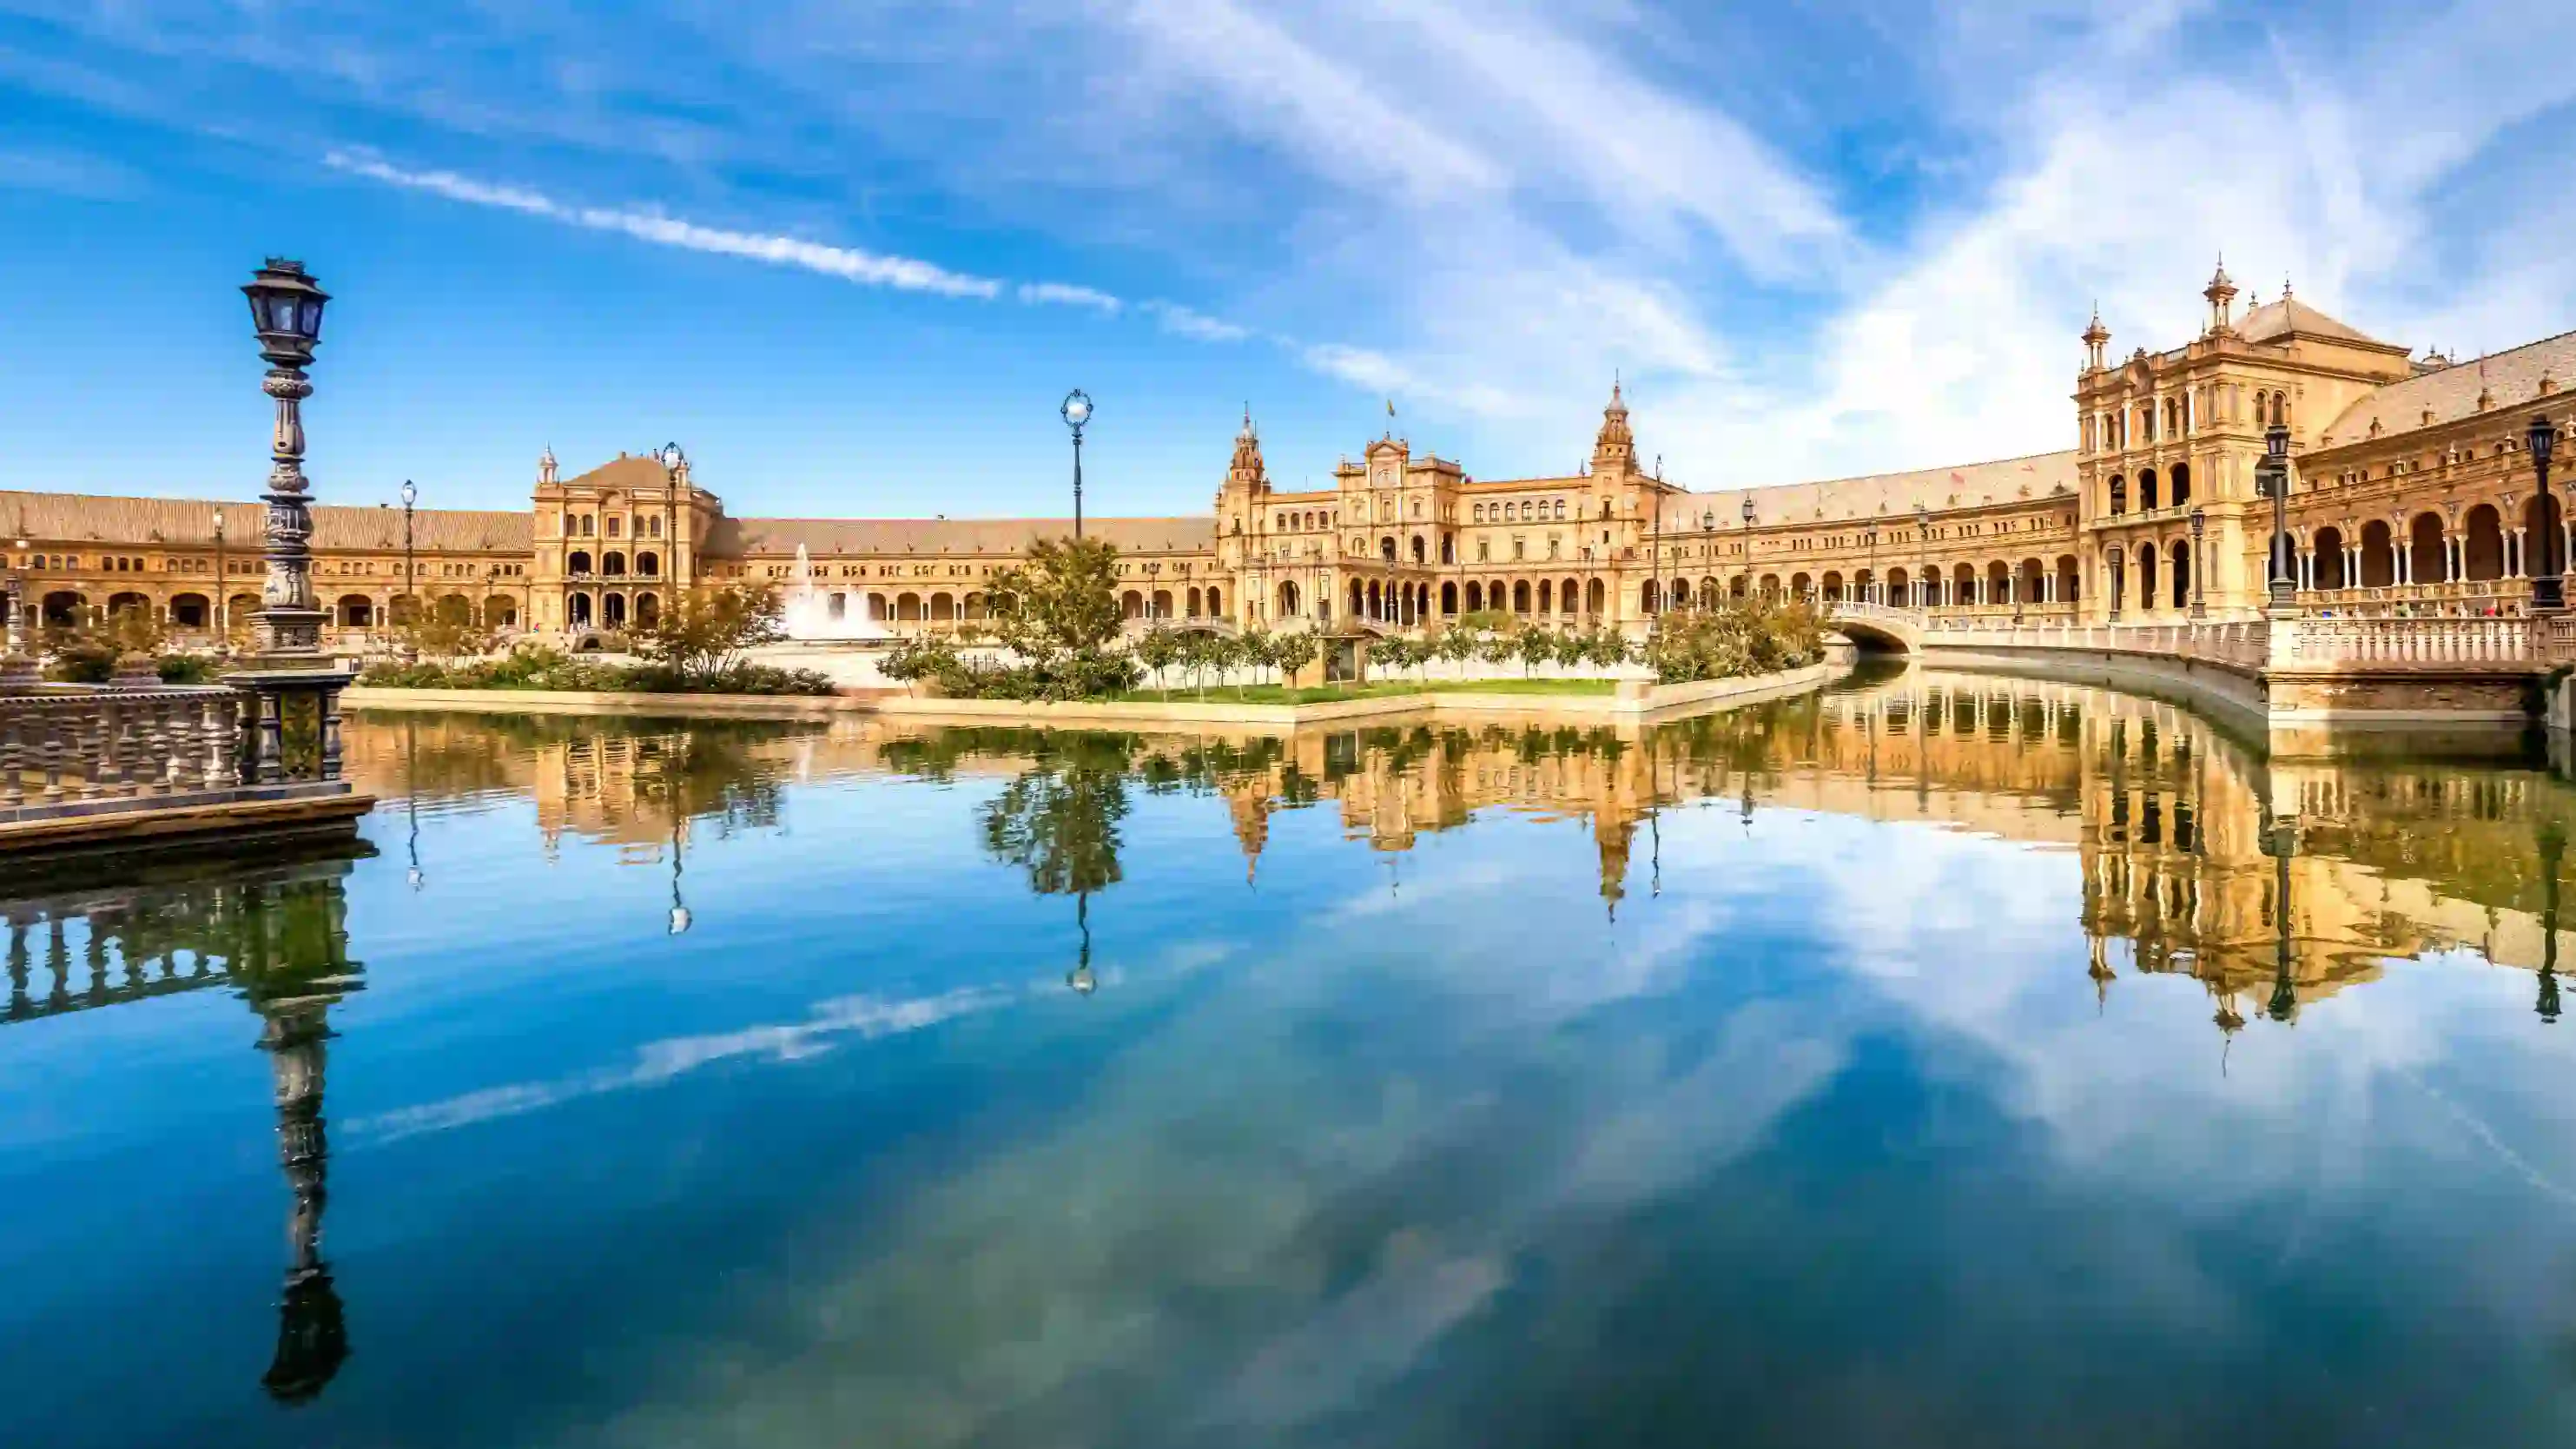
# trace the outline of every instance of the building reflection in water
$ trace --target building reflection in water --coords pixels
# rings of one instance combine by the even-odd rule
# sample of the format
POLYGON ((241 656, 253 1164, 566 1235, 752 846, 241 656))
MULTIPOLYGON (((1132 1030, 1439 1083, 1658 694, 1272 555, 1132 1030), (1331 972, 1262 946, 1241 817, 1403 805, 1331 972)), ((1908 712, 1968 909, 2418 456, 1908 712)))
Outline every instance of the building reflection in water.
POLYGON ((324 1107, 330 1008, 362 984, 360 964, 350 959, 345 918, 345 878, 367 847, 344 845, 337 856, 301 859, 253 870, 211 865, 69 872, 16 886, 0 906, 8 930, 9 1020, 12 1024, 220 986, 234 990, 261 1020, 257 1045, 268 1057, 273 1083, 278 1157, 288 1190, 287 1255, 276 1345, 260 1383, 279 1402, 301 1403, 321 1394, 349 1353, 344 1311, 321 1246, 327 1187, 328 1144, 324 1107), (70 943, 75 927, 82 937, 77 967, 70 943), (40 994, 31 981, 40 968, 49 980, 40 994), (33 937, 42 930, 42 965, 35 960, 33 937))
POLYGON ((2556 905, 2564 819, 2576 796, 2538 760, 2467 762, 2384 747, 2326 759, 2272 759, 2259 744, 2173 704, 2092 687, 1910 669, 1806 697, 1650 729, 1506 724, 1260 733, 1086 734, 987 728, 924 730, 854 718, 821 725, 413 716, 355 720, 347 749, 359 786, 391 797, 416 781, 423 810, 532 797, 549 850, 568 832, 672 871, 672 922, 689 919, 678 892, 683 858, 697 832, 781 827, 788 784, 861 771, 1000 782, 978 823, 987 852, 1038 893, 1073 897, 1072 987, 1090 990, 1093 899, 1122 878, 1120 829, 1136 794, 1192 794, 1223 801, 1252 885, 1275 812, 1319 808, 1337 813, 1345 836, 1391 856, 1491 809, 1585 825, 1605 912, 1620 914, 1636 832, 1649 831, 1650 894, 1663 889, 1662 811, 1730 806, 1748 830, 1759 807, 1930 823, 2068 851, 2077 858, 2086 976, 2104 1010, 2124 974, 2188 977, 2209 994, 2213 1024, 2229 1036, 2255 1021, 2284 1023, 2397 960, 2460 947, 2537 974, 2544 1018, 2555 1015, 2556 905))
POLYGON ((857 718, 812 726, 426 718, 354 722, 348 751, 361 787, 389 795, 415 779, 425 808, 470 808, 477 799, 532 797, 550 850, 568 831, 673 871, 672 921, 687 920, 676 886, 694 832, 779 827, 790 782, 869 771, 1000 781, 979 822, 986 850, 1038 893, 1073 897, 1072 986, 1088 991, 1093 898, 1121 879, 1120 828, 1136 794, 1190 793, 1223 801, 1252 884, 1275 812, 1319 807, 1337 813, 1346 837, 1393 856, 1488 809, 1584 824, 1605 912, 1619 916, 1636 832, 1649 831, 1650 894, 1663 889, 1662 811, 1730 806, 1748 831, 1759 807, 1930 823, 2063 850, 2077 857, 2086 975, 2104 1010, 2124 974, 2188 977, 2209 994, 2213 1024, 2228 1036, 2257 1021, 2283 1023, 2399 959, 2466 946, 2501 964, 2542 972, 2541 1000, 2554 1015, 2558 835, 2572 795, 2539 761, 2469 762, 2382 749, 2317 760, 2269 759, 2261 746, 2174 704, 2090 687, 1914 669, 1807 697, 1648 729, 1515 724, 1188 735, 905 728, 857 718))

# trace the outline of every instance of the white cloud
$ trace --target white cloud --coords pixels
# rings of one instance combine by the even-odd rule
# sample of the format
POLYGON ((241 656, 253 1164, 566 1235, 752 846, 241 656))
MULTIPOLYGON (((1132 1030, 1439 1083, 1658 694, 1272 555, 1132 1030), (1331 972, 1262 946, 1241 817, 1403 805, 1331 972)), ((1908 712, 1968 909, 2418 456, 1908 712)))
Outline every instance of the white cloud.
POLYGON ((1125 306, 1118 297, 1091 287, 1059 283, 1023 283, 1017 289, 1017 296, 1023 303, 1078 306, 1095 309, 1110 315, 1117 315, 1125 306))
POLYGON ((1178 336, 1205 342, 1232 342, 1244 340, 1251 335, 1250 329, 1197 311, 1177 303, 1156 299, 1143 303, 1143 308, 1157 319, 1164 330, 1178 336))
POLYGON ((531 189, 481 182, 447 171, 407 171, 362 154, 335 150, 324 156, 325 165, 353 175, 463 203, 505 209, 595 231, 619 233, 654 244, 799 268, 863 285, 952 297, 989 299, 999 295, 1003 284, 995 280, 954 272, 925 261, 822 244, 791 237, 751 233, 704 226, 655 212, 569 205, 531 189))

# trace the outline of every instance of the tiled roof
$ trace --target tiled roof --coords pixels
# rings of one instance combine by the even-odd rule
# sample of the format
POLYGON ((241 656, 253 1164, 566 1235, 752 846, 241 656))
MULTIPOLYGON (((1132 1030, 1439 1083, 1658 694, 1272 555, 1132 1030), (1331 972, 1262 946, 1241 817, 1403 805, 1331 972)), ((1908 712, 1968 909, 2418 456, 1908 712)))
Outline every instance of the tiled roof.
POLYGON ((2576 332, 2568 332, 2473 362, 2460 362, 2384 386, 2353 403, 2323 431, 2336 448, 2366 441, 2375 419, 2386 436, 2425 428, 2424 413, 2431 410, 2433 427, 2475 414, 2481 391, 2491 394, 2493 407, 2502 408, 2536 399, 2543 375, 2550 376, 2556 385, 2553 396, 2576 388, 2576 332))
POLYGON ((1718 528, 1742 528, 1741 502, 1749 495, 1755 504, 1756 528, 1875 519, 1909 519, 1918 503, 1935 511, 2047 499, 2061 488, 2070 495, 2076 487, 2076 453, 2071 450, 2016 458, 1805 483, 1685 493, 1667 500, 1665 529, 1697 527, 1710 516, 1718 528))
MULTIPOLYGON (((260 547, 266 506, 255 500, 199 500, 132 498, 0 490, 0 527, 9 538, 45 542, 212 547, 215 512, 223 512, 227 545, 249 553, 260 547)), ((526 512, 467 510, 418 510, 413 517, 415 551, 528 553, 532 545, 532 517, 526 512)), ((403 541, 401 512, 395 508, 315 504, 313 548, 331 551, 400 550, 403 541)))
MULTIPOLYGON (((1018 555, 1037 538, 1070 536, 1071 519, 724 519, 705 542, 708 554, 736 557, 788 555, 802 545, 811 557, 845 554, 961 554, 1018 555)), ((1126 553, 1205 552, 1213 547, 1216 524, 1211 516, 1168 518, 1085 518, 1085 537, 1109 540, 1126 553)))
POLYGON ((2262 342, 2289 335, 2296 335, 2384 346, 2392 345, 2370 336, 2291 297, 2251 309, 2235 326, 2240 339, 2250 342, 2262 342))

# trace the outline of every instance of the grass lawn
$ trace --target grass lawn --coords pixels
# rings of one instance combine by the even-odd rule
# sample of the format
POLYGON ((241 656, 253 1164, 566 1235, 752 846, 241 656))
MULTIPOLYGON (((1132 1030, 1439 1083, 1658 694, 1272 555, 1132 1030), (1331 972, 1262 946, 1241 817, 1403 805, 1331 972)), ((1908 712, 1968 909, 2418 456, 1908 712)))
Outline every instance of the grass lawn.
MULTIPOLYGON (((1206 703, 1234 702, 1279 705, 1300 705, 1429 693, 1467 693, 1497 695, 1610 696, 1615 692, 1615 680, 1550 678, 1522 680, 1434 681, 1381 680, 1357 686, 1337 685, 1290 689, 1273 684, 1247 686, 1238 694, 1233 687, 1212 685, 1203 693, 1206 703)), ((1201 702, 1202 692, 1187 687, 1165 690, 1141 689, 1112 696, 1122 702, 1201 702)))

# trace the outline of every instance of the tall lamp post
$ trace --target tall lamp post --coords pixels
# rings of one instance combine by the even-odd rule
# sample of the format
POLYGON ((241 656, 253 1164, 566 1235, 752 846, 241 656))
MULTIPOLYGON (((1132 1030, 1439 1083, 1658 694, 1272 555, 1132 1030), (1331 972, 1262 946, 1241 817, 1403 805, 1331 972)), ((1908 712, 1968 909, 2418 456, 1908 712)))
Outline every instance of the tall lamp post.
POLYGON ((2547 417, 2535 414, 2530 421, 2525 441, 2536 473, 2541 543, 2541 567, 2533 582, 2532 605, 2534 612, 2558 612, 2565 608, 2563 577, 2566 562, 2559 553, 2562 527, 2552 515, 2555 511, 2549 485, 2556 427, 2547 417))
POLYGON ((1081 449, 1084 429, 1093 414, 1093 402, 1083 390, 1077 388, 1068 393, 1060 408, 1061 415, 1071 431, 1074 467, 1073 475, 1074 537, 1078 542, 1083 536, 1081 449))
POLYGON ((2259 470, 2274 505, 2269 587, 2269 608, 2284 612, 2295 608, 2295 583, 2292 573, 2292 561, 2286 525, 2286 502, 2289 491, 2288 457, 2290 438, 2288 426, 2274 421, 2265 433, 2265 455, 2259 470))
POLYGON ((416 576, 414 554, 414 518, 417 490, 413 482, 407 479, 401 490, 403 522, 405 597, 411 605, 413 613, 412 624, 420 623, 420 603, 416 589, 416 576))
POLYGON ((1918 605, 1928 609, 1933 599, 1928 581, 1923 575, 1928 574, 1928 506, 1918 503, 1915 512, 1918 531, 1918 575, 1912 586, 1918 605))
POLYGON ((2196 621, 2206 618, 2204 583, 2206 560, 2204 549, 2205 513, 2202 507, 2195 505, 2189 515, 2192 538, 2192 595, 2190 615, 2196 621))
POLYGON ((656 455, 665 473, 664 519, 665 535, 662 541, 663 568, 661 572, 670 589, 676 591, 682 583, 675 561, 677 537, 675 504, 679 479, 688 462, 685 453, 676 441, 671 441, 656 455))
POLYGON ((322 615, 312 589, 308 487, 301 465, 305 444, 299 404, 313 392, 304 370, 311 363, 328 298, 299 261, 271 257, 243 289, 253 316, 260 355, 271 364, 262 388, 276 403, 271 472, 263 499, 268 504, 264 539, 267 569, 255 634, 257 652, 269 660, 292 667, 320 662, 322 615))
POLYGON ((1757 510, 1755 502, 1749 492, 1742 501, 1740 509, 1744 530, 1745 575, 1747 580, 1748 598, 1758 587, 1752 579, 1751 572, 1752 559, 1750 533, 1755 521, 1757 510))
POLYGON ((217 568, 215 611, 214 620, 217 634, 216 647, 219 654, 229 643, 229 602, 228 571, 224 514, 218 507, 212 514, 213 538, 217 568))

